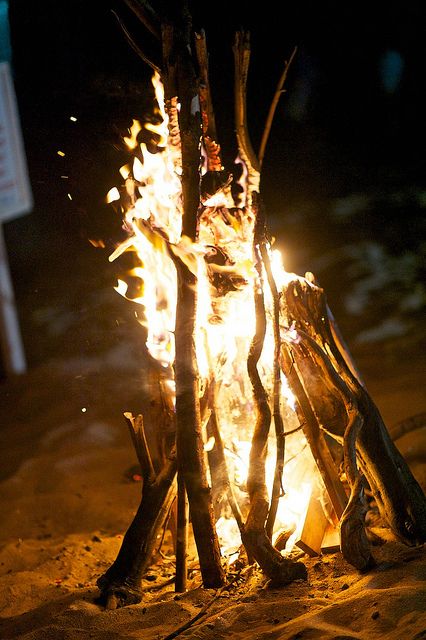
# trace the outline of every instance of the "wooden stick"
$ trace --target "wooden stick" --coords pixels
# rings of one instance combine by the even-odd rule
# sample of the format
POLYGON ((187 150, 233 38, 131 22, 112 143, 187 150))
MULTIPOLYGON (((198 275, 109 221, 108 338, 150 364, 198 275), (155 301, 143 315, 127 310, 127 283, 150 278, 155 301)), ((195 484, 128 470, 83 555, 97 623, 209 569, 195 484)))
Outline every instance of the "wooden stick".
POLYGON ((265 475, 265 469, 267 450, 267 443, 271 419, 271 412, 267 393, 264 387, 257 367, 263 348, 267 325, 263 290, 262 273, 262 262, 259 248, 264 239, 265 228, 263 213, 256 202, 255 207, 256 218, 253 239, 253 256, 257 274, 253 289, 255 313, 255 332, 252 339, 247 360, 247 369, 252 388, 256 415, 249 460, 249 467, 247 481, 247 487, 251 501, 257 492, 267 496, 267 491, 265 475))
POLYGON ((122 20, 114 10, 112 10, 112 13, 116 19, 122 31, 125 36, 127 41, 131 47, 140 58, 149 66, 155 71, 160 74, 160 68, 151 61, 142 50, 133 38, 122 20))
POLYGON ((266 145, 269 137, 272 124, 276 109, 280 98, 284 91, 283 87, 287 77, 289 69, 297 52, 297 46, 293 50, 289 60, 285 62, 283 71, 276 88, 275 94, 274 94, 267 117, 258 153, 259 169, 262 167, 266 145))
MULTIPOLYGON (((198 388, 198 372, 196 359, 194 334, 195 330, 197 299, 197 278, 176 255, 175 263, 178 279, 175 334, 176 355, 175 360, 177 445, 178 467, 187 491, 193 528, 204 586, 209 588, 221 586, 225 580, 220 558, 220 548, 215 528, 210 488, 208 484, 204 457, 198 388)), ((170 25, 163 29, 163 42, 166 98, 178 95, 181 106, 179 117, 182 157, 182 178, 183 214, 182 233, 195 242, 197 231, 197 216, 199 204, 199 166, 200 114, 195 108, 198 91, 193 64, 189 52, 189 42, 185 39, 186 25, 180 33, 170 25)))
POLYGON ((270 508, 266 525, 266 530, 268 537, 272 539, 273 530, 280 498, 283 494, 283 482, 282 484, 285 454, 285 443, 284 426, 281 411, 281 378, 280 355, 281 347, 280 324, 280 298, 272 271, 269 254, 265 243, 261 243, 260 248, 261 256, 265 269, 273 303, 273 324, 274 346, 273 373, 273 415, 276 438, 276 460, 270 508))
POLYGON ((254 558, 268 577, 277 585, 284 585, 296 579, 305 579, 307 575, 305 566, 300 563, 295 563, 285 558, 273 547, 270 538, 266 535, 265 524, 269 510, 269 502, 265 475, 265 467, 267 451, 267 443, 271 419, 271 413, 267 394, 262 382, 257 366, 263 347, 266 330, 266 317, 262 281, 262 266, 259 246, 264 242, 264 224, 263 211, 259 210, 257 199, 253 199, 256 218, 253 240, 253 252, 258 278, 254 286, 254 297, 256 320, 255 332, 251 343, 247 360, 247 369, 253 392, 253 399, 256 411, 256 420, 252 437, 247 483, 247 487, 250 498, 250 509, 242 537, 250 562, 254 558))
POLYGON ((129 412, 125 412, 124 416, 128 425, 133 444, 140 464, 142 475, 145 481, 153 482, 155 478, 155 472, 144 428, 143 417, 140 413, 136 418, 129 412))
POLYGON ((178 474, 177 505, 177 525, 176 548, 175 592, 185 592, 187 588, 187 556, 188 534, 188 528, 189 510, 187 497, 186 493, 185 484, 180 474, 178 474))

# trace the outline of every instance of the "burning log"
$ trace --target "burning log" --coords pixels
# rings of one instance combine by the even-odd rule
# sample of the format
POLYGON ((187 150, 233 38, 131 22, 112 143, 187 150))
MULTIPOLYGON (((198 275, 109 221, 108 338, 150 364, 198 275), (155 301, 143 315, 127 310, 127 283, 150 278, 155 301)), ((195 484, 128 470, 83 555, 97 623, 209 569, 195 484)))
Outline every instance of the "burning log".
MULTIPOLYGON (((131 236, 114 252, 112 259, 133 247, 141 264, 134 272, 144 285, 135 300, 143 305, 147 351, 158 364, 150 368, 158 382, 163 430, 156 429, 159 440, 154 448, 143 425, 150 422, 148 406, 137 418, 125 413, 142 471, 143 483, 141 503, 114 563, 98 581, 103 600, 111 607, 136 602, 142 597, 140 582, 177 491, 176 591, 186 590, 187 564, 188 506, 204 587, 221 587, 225 581, 224 557, 235 553, 259 565, 271 582, 281 585, 307 576, 304 564, 292 560, 287 549, 293 538, 310 553, 320 553, 323 535, 331 523, 340 524, 341 550, 346 560, 362 571, 373 563, 365 522, 367 488, 371 491, 385 522, 405 542, 412 545, 426 540, 426 503, 424 495, 392 442, 329 313, 324 293, 309 274, 304 278, 286 273, 272 252, 259 193, 260 169, 267 137, 263 136, 259 160, 251 145, 246 118, 246 91, 250 54, 248 33, 238 33, 234 47, 235 75, 235 118, 241 178, 223 169, 209 84, 205 34, 192 34, 189 14, 185 10, 173 24, 159 19, 141 3, 129 0, 128 5, 152 33, 161 34, 163 57, 161 79, 154 75, 159 125, 149 125, 156 150, 151 154, 143 143, 131 167, 122 168, 126 226, 131 236), (296 492, 296 503, 305 503, 305 510, 290 517, 292 492, 296 492), (227 530, 233 522, 239 532, 231 542, 227 530), (338 443, 341 459, 337 459, 330 439, 338 443), (319 502, 326 493, 329 507, 319 502), (338 469, 343 461, 344 475, 338 469)), ((136 147, 138 127, 135 123, 127 144, 136 147)), ((117 289, 127 295, 124 281, 117 289)))

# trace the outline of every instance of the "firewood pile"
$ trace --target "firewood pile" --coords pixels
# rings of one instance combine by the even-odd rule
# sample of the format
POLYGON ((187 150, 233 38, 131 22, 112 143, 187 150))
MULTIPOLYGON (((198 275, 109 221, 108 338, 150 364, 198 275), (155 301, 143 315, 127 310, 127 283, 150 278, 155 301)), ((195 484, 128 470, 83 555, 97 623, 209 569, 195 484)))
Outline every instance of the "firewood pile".
POLYGON ((134 251, 137 266, 131 276, 141 285, 134 295, 123 281, 119 292, 141 304, 149 366, 145 376, 149 399, 137 415, 125 414, 140 464, 143 481, 141 502, 114 563, 98 581, 103 601, 111 608, 137 602, 142 598, 141 582, 167 521, 174 532, 176 563, 175 589, 186 590, 188 531, 195 538, 203 586, 216 589, 226 584, 231 555, 242 566, 257 563, 273 584, 281 585, 306 577, 306 567, 288 552, 288 540, 294 533, 297 546, 312 555, 320 553, 330 535, 338 532, 343 558, 362 572, 374 565, 366 515, 374 511, 395 537, 411 546, 426 540, 426 499, 390 437, 379 412, 368 393, 328 307, 324 291, 309 272, 304 278, 285 272, 273 247, 260 194, 261 168, 274 111, 293 56, 287 62, 269 113, 259 153, 254 152, 247 128, 246 102, 250 49, 249 34, 238 32, 234 44, 235 85, 235 129, 239 154, 233 167, 223 167, 210 89, 206 36, 192 31, 191 18, 185 8, 171 20, 156 15, 144 1, 127 0, 133 14, 158 41, 161 61, 151 61, 120 20, 127 38, 146 64, 153 66, 157 103, 149 123, 133 126, 127 143, 135 159, 120 171, 125 182, 108 197, 122 212, 129 238, 113 253, 112 260, 125 251, 134 251), (298 522, 285 522, 286 500, 309 476, 309 496, 298 522), (222 523, 234 523, 237 542, 228 540, 222 523), (299 476, 291 471, 297 462, 299 476), (223 551, 235 545, 232 554, 223 551))

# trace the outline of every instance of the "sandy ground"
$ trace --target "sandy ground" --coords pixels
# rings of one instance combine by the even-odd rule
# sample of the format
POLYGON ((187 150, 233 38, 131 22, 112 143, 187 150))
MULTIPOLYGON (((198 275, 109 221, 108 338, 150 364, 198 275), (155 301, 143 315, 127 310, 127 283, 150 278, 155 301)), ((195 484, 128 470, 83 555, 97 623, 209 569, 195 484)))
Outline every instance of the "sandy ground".
MULTIPOLYGON (((30 369, 27 375, 0 381, 0 638, 4 640, 122 640, 127 639, 162 640, 211 604, 203 615, 178 637, 211 640, 226 638, 258 640, 351 639, 426 640, 426 560, 423 548, 407 548, 394 541, 373 549, 378 566, 363 576, 343 561, 339 553, 304 560, 309 580, 271 590, 262 575, 255 571, 219 594, 201 588, 199 571, 192 569, 189 593, 176 596, 170 583, 174 562, 167 558, 150 569, 144 582, 145 598, 140 604, 109 612, 97 604, 96 580, 116 556, 123 535, 138 505, 141 485, 134 478, 136 460, 122 415, 127 410, 138 412, 143 375, 140 365, 140 335, 131 312, 111 289, 117 274, 106 258, 119 238, 120 223, 99 204, 118 176, 117 133, 133 114, 142 112, 139 65, 132 90, 123 88, 121 75, 111 76, 111 63, 121 59, 115 39, 107 44, 106 73, 87 94, 87 65, 80 27, 74 29, 78 42, 73 48, 69 9, 49 3, 61 29, 52 27, 39 8, 16 15, 16 29, 25 43, 17 63, 21 85, 25 129, 36 207, 34 214, 7 224, 5 230, 30 369), (103 256, 88 245, 88 238, 104 239, 108 248, 103 256), (36 41, 47 45, 45 63, 32 53, 36 41), (72 58, 72 68, 63 67, 64 56, 72 58), (58 148, 66 151, 65 159, 57 155, 58 148), (76 112, 79 124, 68 119, 76 112)), ((405 185, 405 173, 414 149, 421 149, 414 124, 422 102, 410 99, 410 131, 399 154, 397 175, 378 171, 363 144, 369 135, 379 145, 383 114, 373 119, 365 92, 357 92, 368 115, 367 133, 360 137, 361 164, 348 162, 340 147, 321 152, 321 133, 295 123, 287 142, 276 143, 287 164, 278 161, 264 187, 277 192, 268 205, 271 229, 285 252, 285 266, 300 273, 312 269, 329 295, 329 301, 363 376, 389 427, 426 411, 425 378, 426 367, 424 253, 426 195, 422 162, 418 170, 421 180, 405 185), (351 185, 339 191, 339 183, 351 185)), ((426 490, 426 426, 420 427, 396 442, 426 490)), ((349 77, 350 97, 357 82, 346 67, 325 104, 330 105, 349 77)), ((356 136, 362 121, 354 107, 342 113, 356 136)), ((91 45, 102 30, 96 19, 86 36, 91 45)))
MULTIPOLYGON (((130 638, 161 640, 201 611, 215 596, 215 592, 201 589, 198 569, 191 572, 190 591, 177 597, 169 580, 173 573, 172 558, 153 566, 146 577, 144 602, 116 611, 106 611, 96 603, 96 579, 115 557, 124 532, 138 504, 140 485, 133 477, 136 461, 122 416, 123 409, 135 410, 141 378, 132 337, 119 331, 115 343, 107 349, 98 348, 82 357, 55 358, 33 369, 25 376, 3 381, 0 389, 2 400, 0 412, 2 461, 0 491, 2 522, 0 533, 0 637, 4 639, 49 640, 90 638, 108 640, 130 638)), ((218 595, 202 616, 181 637, 212 639, 223 638, 279 639, 314 638, 341 640, 350 638, 408 640, 426 638, 426 560, 423 548, 407 548, 393 541, 374 549, 377 567, 363 576, 343 561, 339 553, 311 559, 305 557, 309 577, 307 582, 296 582, 282 589, 270 589, 261 573, 254 571, 218 595)), ((358 347, 355 353, 369 387, 389 426, 425 410, 423 379, 424 360, 420 330, 407 336, 358 347)), ((424 426, 396 441, 425 488, 426 435, 424 426)), ((110 303, 109 292, 101 292, 85 313, 67 324, 67 335, 90 335, 91 319, 110 303)))

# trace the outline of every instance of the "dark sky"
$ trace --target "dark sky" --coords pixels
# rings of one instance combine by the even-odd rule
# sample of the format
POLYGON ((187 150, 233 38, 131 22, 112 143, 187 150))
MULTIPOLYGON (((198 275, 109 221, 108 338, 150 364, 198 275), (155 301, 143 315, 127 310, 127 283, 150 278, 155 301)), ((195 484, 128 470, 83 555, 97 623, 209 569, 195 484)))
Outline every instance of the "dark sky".
MULTIPOLYGON (((255 148, 259 142, 265 117, 284 61, 297 44, 299 53, 289 74, 287 89, 276 114, 264 165, 262 191, 269 207, 285 218, 289 203, 308 198, 340 197, 376 186, 397 188, 405 184, 424 185, 424 164, 426 100, 423 89, 425 73, 424 3, 420 0, 405 2, 278 2, 245 3, 218 0, 214 3, 191 2, 195 28, 206 29, 210 53, 211 78, 221 146, 233 154, 232 58, 232 44, 235 31, 242 26, 252 31, 252 60, 248 94, 249 125, 255 148)), ((47 221, 51 209, 55 224, 71 225, 70 232, 83 237, 97 232, 97 213, 104 193, 114 182, 121 159, 118 151, 120 136, 133 117, 143 117, 151 102, 149 85, 150 69, 135 55, 126 42, 111 10, 116 10, 147 54, 158 58, 158 46, 120 0, 41 0, 36 3, 10 0, 10 12, 16 86, 36 203, 47 221), (60 221, 55 217, 60 206, 66 210, 60 221), (64 148, 66 159, 59 159, 55 151, 64 148), (59 176, 64 173, 71 176, 66 186, 59 176), (69 115, 79 116, 77 125, 69 122, 69 115), (73 202, 66 201, 68 187, 73 193, 73 202)))
MULTIPOLYGON (((425 75, 424 0, 409 1, 275 2, 244 3, 219 0, 204 3, 192 2, 195 27, 206 29, 210 55, 211 77, 220 141, 230 156, 233 148, 232 44, 235 31, 242 26, 252 31, 252 56, 248 101, 250 133, 257 149, 268 107, 285 60, 297 44, 298 54, 289 75, 287 87, 276 114, 262 172, 262 192, 274 234, 284 239, 281 244, 292 257, 287 267, 301 273, 312 266, 312 257, 348 240, 378 236, 396 250, 419 249, 423 208, 401 205, 379 206, 354 222, 339 226, 326 215, 335 200, 352 194, 382 191, 396 193, 402 189, 426 192, 424 165, 426 97, 423 88, 425 75)), ((108 264, 107 256, 122 236, 121 220, 104 201, 105 193, 119 181, 118 168, 126 161, 120 140, 132 118, 144 118, 152 105, 149 68, 130 50, 111 10, 116 10, 147 54, 155 57, 158 47, 134 19, 122 0, 9 0, 15 82, 35 204, 32 214, 4 225, 16 295, 22 312, 25 334, 35 336, 39 330, 31 318, 34 307, 64 305, 81 310, 90 290, 110 289, 117 279, 117 266, 108 264), (107 251, 94 250, 88 239, 104 239, 107 251)))
MULTIPOLYGON (((213 3, 192 2, 194 26, 206 28, 211 55, 212 84, 217 94, 216 108, 223 121, 222 126, 225 130, 232 120, 232 58, 231 49, 234 31, 242 25, 251 31, 253 49, 249 101, 253 139, 257 140, 272 93, 283 63, 296 44, 300 49, 288 83, 288 94, 283 101, 276 119, 275 136, 285 136, 273 147, 279 154, 287 136, 300 135, 302 129, 314 128, 330 149, 336 146, 362 164, 362 160, 409 166, 414 172, 423 155, 420 132, 426 104, 422 89, 425 69, 424 3, 419 0, 408 2, 291 2, 283 3, 271 2, 245 3, 220 0, 213 3), (391 73, 401 74, 394 87, 385 87, 384 80, 391 73)), ((10 0, 18 92, 25 111, 29 102, 47 111, 60 110, 65 105, 96 101, 96 89, 102 82, 139 81, 150 73, 129 49, 121 34, 111 10, 117 10, 144 49, 155 57, 156 48, 148 34, 138 27, 124 4, 117 1, 48 0, 32 3, 21 0, 10 0)))

